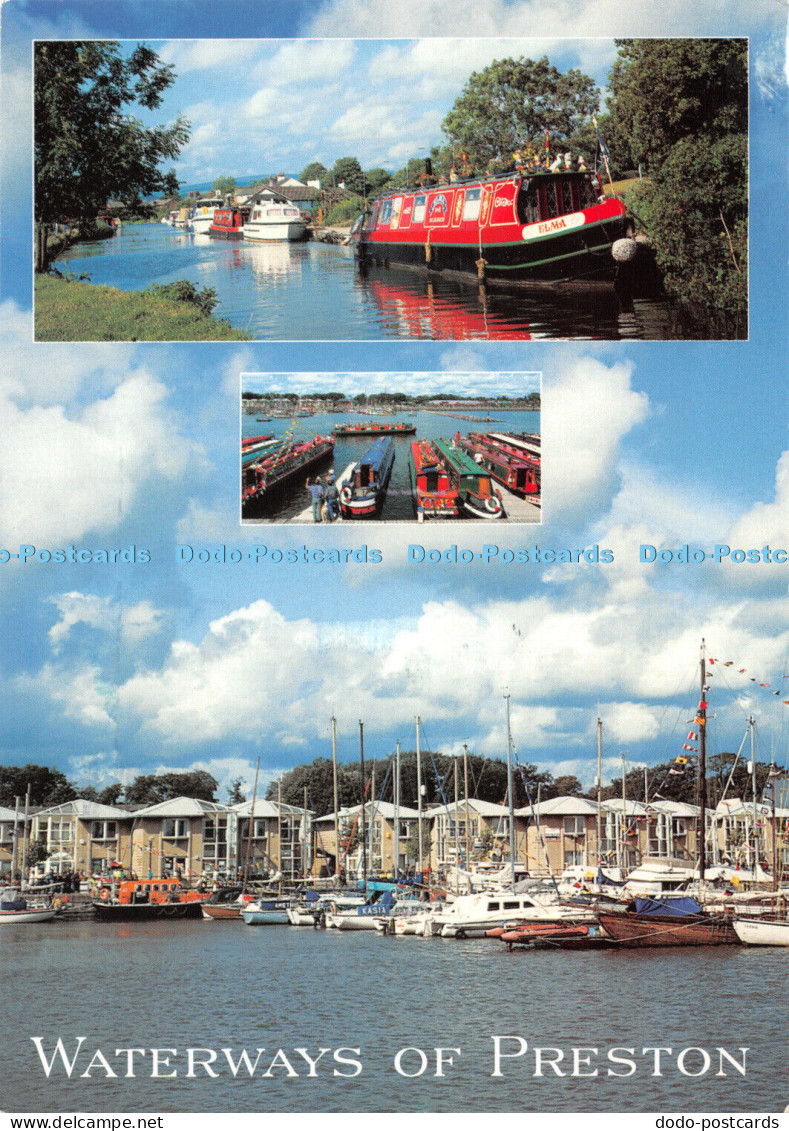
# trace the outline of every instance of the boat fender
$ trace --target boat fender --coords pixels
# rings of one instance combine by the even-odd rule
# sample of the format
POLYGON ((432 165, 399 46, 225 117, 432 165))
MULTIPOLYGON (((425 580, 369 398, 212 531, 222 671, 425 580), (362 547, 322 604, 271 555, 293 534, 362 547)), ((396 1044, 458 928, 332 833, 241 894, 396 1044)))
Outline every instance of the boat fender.
POLYGON ((618 262, 622 263, 631 261, 637 254, 638 246, 635 240, 631 238, 623 238, 615 241, 612 245, 611 250, 613 258, 618 262))
POLYGON ((348 485, 344 485, 341 490, 340 495, 343 502, 348 503, 352 500, 353 495, 352 488, 348 485))
POLYGON ((103 887, 100 892, 100 899, 105 902, 109 902, 110 895, 109 890, 103 887))
POLYGON ((501 505, 498 499, 492 496, 486 498, 484 505, 489 512, 493 514, 498 513, 501 505))
POLYGON ((485 280, 485 269, 487 265, 487 261, 484 257, 480 257, 475 263, 477 270, 477 274, 479 279, 483 281, 485 280))
POLYGON ((430 263, 432 256, 432 250, 430 242, 432 233, 429 230, 427 236, 425 243, 425 259, 426 263, 430 263))

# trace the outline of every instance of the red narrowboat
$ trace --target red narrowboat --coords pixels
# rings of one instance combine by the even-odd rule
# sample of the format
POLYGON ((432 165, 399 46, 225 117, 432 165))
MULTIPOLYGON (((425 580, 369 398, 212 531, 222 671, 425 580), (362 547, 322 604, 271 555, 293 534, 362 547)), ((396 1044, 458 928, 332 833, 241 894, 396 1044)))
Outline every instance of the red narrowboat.
POLYGON ((460 511, 460 502, 458 486, 450 478, 442 456, 429 440, 411 442, 409 458, 409 468, 412 492, 412 498, 418 519, 457 517, 460 511))
POLYGON ((416 188, 390 190, 373 200, 370 210, 357 220, 352 233, 361 263, 398 263, 429 270, 460 272, 501 284, 580 282, 612 279, 617 265, 611 246, 627 237, 627 247, 617 249, 617 258, 632 259, 636 249, 625 205, 616 197, 606 198, 598 175, 589 171, 530 172, 518 170, 504 175, 489 175, 416 188))
POLYGON ((331 455, 334 447, 334 438, 317 435, 311 439, 300 441, 285 441, 270 454, 265 454, 247 465, 242 452, 242 510, 262 499, 268 490, 281 485, 299 473, 304 471, 331 455))
POLYGON ((540 461, 529 457, 522 451, 491 439, 490 435, 472 434, 466 437, 462 437, 456 441, 480 466, 485 468, 494 478, 516 494, 525 495, 538 495, 540 491, 540 461))
POLYGON ((209 236, 213 238, 236 239, 242 239, 244 234, 243 228, 250 211, 249 207, 243 206, 228 206, 215 210, 212 222, 208 230, 209 236))

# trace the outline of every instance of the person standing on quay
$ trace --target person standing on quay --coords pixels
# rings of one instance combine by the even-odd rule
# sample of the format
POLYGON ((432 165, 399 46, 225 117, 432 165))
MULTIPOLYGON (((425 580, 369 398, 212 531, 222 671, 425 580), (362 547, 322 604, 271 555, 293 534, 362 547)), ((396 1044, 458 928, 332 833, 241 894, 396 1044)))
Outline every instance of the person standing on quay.
POLYGON ((306 483, 306 488, 310 495, 312 500, 312 508, 313 520, 316 524, 321 522, 321 507, 324 493, 322 484, 320 478, 316 478, 314 484, 308 476, 306 483))

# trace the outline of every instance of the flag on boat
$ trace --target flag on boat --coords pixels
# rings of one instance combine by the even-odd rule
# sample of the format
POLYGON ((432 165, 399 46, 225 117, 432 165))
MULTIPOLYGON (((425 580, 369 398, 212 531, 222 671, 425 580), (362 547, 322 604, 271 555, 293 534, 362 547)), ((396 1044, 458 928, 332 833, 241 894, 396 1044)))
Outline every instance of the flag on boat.
POLYGON ((596 116, 592 115, 592 119, 595 131, 596 137, 597 154, 607 160, 610 156, 610 152, 599 130, 596 116))

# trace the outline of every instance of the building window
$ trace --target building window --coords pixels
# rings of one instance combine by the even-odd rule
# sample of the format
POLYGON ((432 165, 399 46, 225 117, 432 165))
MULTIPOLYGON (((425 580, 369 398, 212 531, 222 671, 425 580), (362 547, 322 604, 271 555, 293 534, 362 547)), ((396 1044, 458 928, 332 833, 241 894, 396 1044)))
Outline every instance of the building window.
POLYGON ((565 816, 563 819, 563 831, 566 836, 583 836, 585 832, 584 818, 580 816, 565 816))
POLYGON ((64 843, 71 843, 74 839, 74 824, 70 818, 49 817, 48 822, 47 841, 49 845, 56 845, 64 843))
POLYGON ((93 821, 91 824, 91 831, 90 835, 93 840, 113 840, 117 839, 117 823, 114 821, 93 821))
POLYGON ((169 840, 186 839, 188 835, 188 823, 186 819, 165 819, 163 822, 162 834, 165 839, 169 840))

